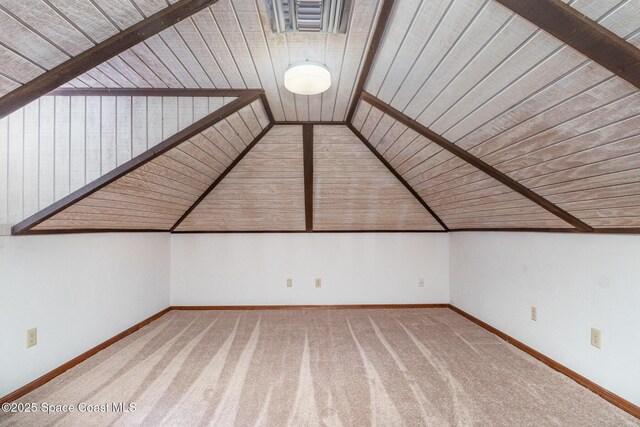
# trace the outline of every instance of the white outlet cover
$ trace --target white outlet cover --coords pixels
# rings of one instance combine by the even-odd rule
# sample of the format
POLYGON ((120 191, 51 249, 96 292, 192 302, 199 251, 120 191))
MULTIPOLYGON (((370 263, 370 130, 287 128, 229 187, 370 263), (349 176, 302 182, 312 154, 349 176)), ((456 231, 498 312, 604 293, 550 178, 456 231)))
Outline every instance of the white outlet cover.
POLYGON ((315 287, 317 288, 321 288, 322 284, 321 286, 321 280, 320 278, 316 278, 315 281, 315 287))
POLYGON ((26 341, 26 347, 29 348, 35 346, 37 343, 37 328, 34 328, 27 330, 26 341))
POLYGON ((423 278, 419 278, 418 281, 418 287, 424 287, 425 285, 425 279, 423 278))
POLYGON ((591 328, 591 345, 599 349, 601 348, 602 342, 602 333, 599 329, 591 328))
POLYGON ((291 288, 293 285, 293 280, 290 278, 288 278, 286 282, 286 286, 289 288, 291 288))
POLYGON ((531 306, 531 320, 536 321, 537 321, 537 308, 535 306, 531 306))

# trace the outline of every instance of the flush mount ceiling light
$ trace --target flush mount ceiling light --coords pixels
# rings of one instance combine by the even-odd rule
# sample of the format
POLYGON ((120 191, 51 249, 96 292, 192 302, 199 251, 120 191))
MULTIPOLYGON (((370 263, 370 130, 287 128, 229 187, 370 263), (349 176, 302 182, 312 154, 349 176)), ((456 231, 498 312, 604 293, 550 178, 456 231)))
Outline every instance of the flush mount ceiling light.
POLYGON ((284 75, 284 87, 295 94, 304 95, 312 95, 319 94, 328 90, 331 85, 331 75, 329 71, 324 65, 309 61, 305 61, 291 65, 284 75))

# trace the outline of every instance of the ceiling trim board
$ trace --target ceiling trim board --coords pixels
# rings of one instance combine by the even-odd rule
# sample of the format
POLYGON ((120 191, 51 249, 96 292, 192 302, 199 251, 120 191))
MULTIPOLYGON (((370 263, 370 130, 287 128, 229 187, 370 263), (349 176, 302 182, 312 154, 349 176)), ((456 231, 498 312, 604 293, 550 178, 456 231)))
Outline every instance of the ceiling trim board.
POLYGON ((270 122, 238 156, 233 161, 216 179, 206 190, 189 208, 176 222, 169 231, 173 232, 192 212, 218 185, 251 150, 273 127, 273 122, 270 122))
POLYGON ((303 136, 303 156, 304 178, 305 208, 305 221, 306 231, 313 231, 313 150, 314 128, 314 124, 305 124, 302 126, 303 136))
MULTIPOLYGON (((365 91, 362 92, 361 99, 433 142, 453 154, 525 197, 532 201, 569 224, 582 231, 593 231, 593 228, 582 221, 508 176, 433 131, 365 91)), ((353 125, 348 125, 354 130, 353 125)))
POLYGON ((380 47, 395 1, 396 0, 382 0, 383 3, 369 47, 353 95, 346 119, 349 124, 353 119, 358 101, 363 91, 377 53, 380 47))
POLYGON ((640 50, 612 32, 582 14, 572 7, 559 0, 498 0, 496 1, 589 58, 640 89, 640 50))
POLYGON ((59 88, 48 93, 46 96, 131 96, 154 97, 237 97, 245 95, 251 95, 262 89, 201 89, 179 88, 59 88))
POLYGON ((270 124, 274 125, 275 121, 275 120, 270 106, 265 92, 263 90, 260 96, 262 104, 268 119, 269 119, 270 124))
POLYGON ((237 230, 209 231, 172 231, 171 234, 237 234, 245 233, 249 234, 268 233, 278 234, 279 233, 359 233, 447 233, 447 230, 410 230, 412 229, 404 230, 359 230, 313 230, 309 231, 303 230, 237 230))
POLYGON ((12 227, 12 235, 29 234, 30 229, 97 191, 134 170, 205 130, 260 98, 261 91, 256 90, 251 94, 245 94, 175 134, 162 142, 130 160, 83 187, 70 194, 12 227))
POLYGON ((0 98, 0 119, 55 89, 154 35, 170 27, 188 17, 216 3, 219 0, 180 0, 175 3, 161 10, 145 19, 99 43, 91 48, 51 69, 18 88, 0 98))
POLYGON ((347 126, 374 155, 403 185, 416 199, 443 228, 445 232, 450 230, 447 226, 440 218, 419 195, 397 171, 389 163, 350 122, 347 126))
POLYGON ((348 122, 340 121, 275 121, 273 125, 337 125, 346 126, 348 122))

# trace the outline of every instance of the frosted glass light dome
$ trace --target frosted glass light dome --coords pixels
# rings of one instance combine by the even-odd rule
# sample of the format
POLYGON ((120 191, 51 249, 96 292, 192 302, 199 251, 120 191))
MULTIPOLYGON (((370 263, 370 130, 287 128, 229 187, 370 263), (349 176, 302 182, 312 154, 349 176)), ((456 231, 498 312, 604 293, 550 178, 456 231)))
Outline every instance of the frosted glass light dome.
POLYGON ((312 95, 319 94, 328 90, 331 85, 331 75, 329 71, 324 65, 309 61, 305 61, 291 65, 284 75, 284 84, 286 89, 296 94, 303 95, 312 95))

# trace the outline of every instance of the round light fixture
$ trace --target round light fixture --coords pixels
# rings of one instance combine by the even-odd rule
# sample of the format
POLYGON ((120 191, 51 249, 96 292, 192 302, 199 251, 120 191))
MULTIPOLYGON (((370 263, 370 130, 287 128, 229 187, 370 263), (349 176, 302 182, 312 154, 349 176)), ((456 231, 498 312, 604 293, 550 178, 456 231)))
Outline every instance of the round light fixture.
POLYGON ((329 71, 324 65, 309 61, 305 61, 291 65, 284 75, 284 87, 295 94, 304 95, 312 95, 319 94, 328 90, 331 85, 331 75, 329 71))

